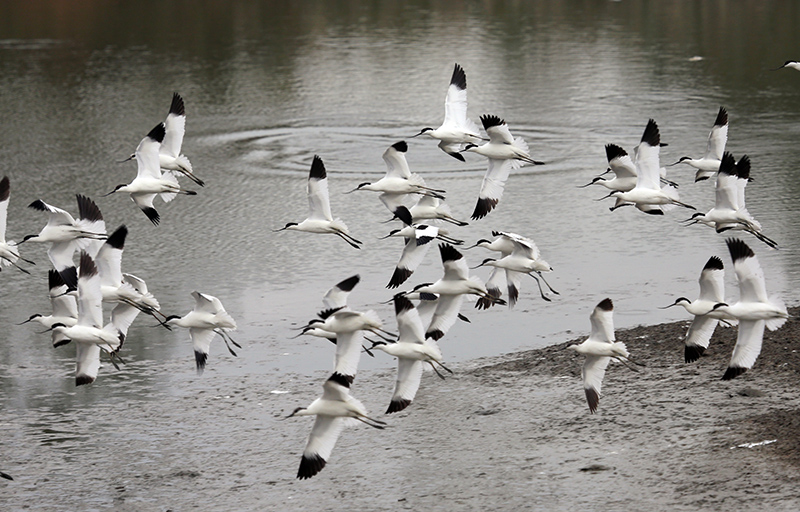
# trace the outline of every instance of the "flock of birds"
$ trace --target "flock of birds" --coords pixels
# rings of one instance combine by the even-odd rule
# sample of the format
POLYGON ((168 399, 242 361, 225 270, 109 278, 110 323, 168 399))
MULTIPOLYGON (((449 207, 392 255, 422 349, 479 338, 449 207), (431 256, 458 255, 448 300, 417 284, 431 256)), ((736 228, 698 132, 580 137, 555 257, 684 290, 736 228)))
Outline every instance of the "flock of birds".
MULTIPOLYGON (((537 282, 542 300, 551 301, 542 283, 551 294, 558 294, 542 276, 552 270, 531 238, 506 231, 492 231, 493 239, 481 239, 467 249, 480 247, 500 254, 471 268, 492 267, 486 282, 471 274, 465 256, 455 247, 465 244, 443 225, 458 227, 468 224, 454 217, 445 200, 445 190, 429 187, 421 176, 411 172, 405 157, 409 144, 400 140, 382 153, 388 171, 379 181, 362 183, 349 192, 373 191, 401 225, 383 238, 402 237, 406 243, 386 288, 397 289, 411 277, 436 239, 444 271, 439 281, 419 284, 393 295, 397 333, 384 330, 384 322, 374 310, 362 312, 349 308, 348 297, 361 278, 357 274, 333 286, 323 297, 324 308, 299 333, 324 338, 335 344, 333 374, 324 382, 322 396, 306 407, 298 407, 289 416, 316 416, 301 459, 297 478, 309 479, 325 467, 339 434, 347 425, 361 422, 381 430, 387 423, 369 416, 363 405, 350 394, 362 352, 382 351, 398 359, 396 382, 386 414, 409 408, 420 386, 423 369, 429 365, 441 379, 449 372, 438 343, 457 321, 470 321, 460 310, 466 295, 477 297, 476 308, 484 310, 499 304, 514 308, 525 273, 537 282)), ((163 327, 188 327, 193 343, 198 373, 203 372, 212 339, 219 334, 233 355, 232 345, 239 347, 229 334, 237 325, 216 297, 194 291, 195 309, 183 316, 165 316, 142 278, 121 272, 121 260, 127 228, 122 226, 108 236, 100 210, 90 198, 78 194, 78 220, 65 211, 37 199, 28 206, 49 215, 48 223, 39 234, 26 236, 19 244, 4 241, 9 195, 8 177, 0 181, 0 263, 28 272, 19 262, 32 263, 19 254, 19 245, 28 242, 48 243, 52 269, 48 275, 53 314, 30 316, 50 330, 54 347, 73 342, 77 345, 76 386, 95 381, 103 352, 117 369, 128 328, 140 312, 156 318, 163 327), (103 303, 112 304, 109 323, 104 324, 103 303)), ((763 272, 752 249, 739 238, 726 239, 740 287, 739 301, 730 304, 725 301, 722 259, 713 255, 700 274, 700 296, 695 302, 681 296, 670 306, 681 305, 695 317, 685 338, 685 362, 694 362, 703 354, 717 325, 738 325, 738 339, 723 379, 732 379, 752 367, 760 351, 764 329, 777 329, 789 318, 784 304, 767 293, 763 272)), ((466 73, 456 63, 446 95, 444 120, 439 128, 423 128, 417 135, 438 139, 441 150, 462 162, 467 152, 486 157, 487 167, 470 220, 482 220, 498 206, 510 173, 524 165, 538 165, 523 138, 513 136, 504 120, 495 115, 480 116, 485 136, 467 114, 466 73)), ((700 158, 683 157, 672 165, 683 164, 696 168, 695 182, 716 178, 715 207, 705 213, 695 212, 685 223, 706 225, 720 232, 744 232, 776 250, 779 245, 762 232, 762 226, 745 208, 745 188, 750 179, 750 159, 743 155, 738 161, 727 151, 728 113, 721 106, 709 136, 706 154, 700 158)), ((631 156, 620 145, 607 144, 608 170, 584 186, 605 186, 614 202, 611 211, 630 205, 649 215, 662 215, 674 208, 697 210, 679 199, 676 184, 668 179, 658 157, 662 145, 658 125, 651 118, 631 156)), ((155 226, 161 219, 153 204, 157 195, 166 203, 178 196, 196 194, 182 187, 177 178, 186 178, 203 187, 181 149, 185 128, 183 99, 175 93, 166 121, 157 125, 142 140, 131 157, 139 165, 136 178, 105 195, 126 192, 155 226)), ((624 343, 615 342, 612 299, 601 300, 590 315, 591 335, 582 343, 568 348, 586 356, 582 369, 583 386, 591 414, 597 410, 604 373, 612 358, 633 369, 642 364, 631 357, 624 343)), ((314 156, 307 180, 308 218, 276 230, 335 235, 357 250, 362 244, 331 211, 326 168, 320 156, 314 156)))
MULTIPOLYGON (((20 255, 19 248, 24 243, 36 242, 49 245, 47 253, 53 268, 48 273, 48 283, 52 314, 33 314, 24 323, 35 321, 47 328, 55 348, 74 342, 76 346, 75 382, 77 386, 94 383, 101 366, 101 353, 107 354, 111 363, 119 370, 120 352, 129 328, 140 312, 151 316, 167 329, 177 326, 189 329, 194 348, 197 371, 203 373, 212 338, 219 333, 234 356, 230 345, 240 346, 227 333, 237 325, 216 297, 194 291, 195 308, 186 315, 163 315, 158 301, 148 290, 145 280, 131 274, 122 272, 122 255, 128 230, 124 224, 109 235, 101 211, 93 200, 83 195, 77 194, 78 212, 77 220, 69 212, 38 199, 29 204, 29 208, 48 214, 48 222, 38 234, 27 235, 18 243, 7 241, 5 235, 10 194, 10 180, 6 176, 0 182, 0 266, 13 266, 26 273, 31 273, 20 263, 35 264, 20 255), (104 322, 103 303, 111 305, 109 322, 104 322), (75 264, 76 253, 79 264, 75 264)), ((196 193, 183 189, 178 182, 178 175, 186 176, 200 185, 204 184, 192 172, 191 162, 180 152, 185 130, 185 112, 183 99, 175 92, 166 121, 160 123, 141 141, 130 159, 136 159, 138 170, 136 178, 130 184, 117 186, 111 193, 126 191, 155 226, 161 219, 153 204, 156 195, 167 203, 179 194, 192 195, 196 193)))
MULTIPOLYGON (((406 160, 407 143, 400 140, 382 154, 387 167, 386 176, 375 182, 360 183, 353 191, 373 191, 403 227, 392 230, 386 237, 404 237, 405 245, 387 288, 399 288, 414 272, 434 240, 438 240, 444 274, 436 283, 423 283, 393 295, 398 334, 386 333, 376 311, 358 312, 348 307, 347 296, 359 280, 358 274, 332 287, 323 299, 325 309, 303 327, 301 333, 326 338, 335 344, 334 373, 324 382, 322 396, 306 407, 299 407, 288 416, 317 416, 303 453, 297 477, 303 479, 316 475, 325 465, 340 433, 347 424, 362 422, 380 430, 386 423, 368 416, 365 407, 350 394, 361 353, 380 349, 398 359, 396 383, 386 414, 397 412, 410 406, 419 388, 424 366, 430 366, 442 379, 447 371, 438 343, 458 319, 469 321, 460 311, 465 295, 477 296, 476 308, 485 309, 501 303, 513 307, 517 300, 523 274, 536 279, 542 299, 549 301, 541 282, 554 294, 558 294, 541 274, 552 270, 531 238, 505 231, 493 231, 494 240, 482 239, 466 249, 480 247, 499 253, 497 258, 485 258, 477 267, 493 267, 486 283, 471 275, 464 256, 455 246, 464 243, 442 226, 444 222, 460 227, 467 223, 454 217, 445 202, 445 190, 429 187, 421 176, 411 172, 406 160)), ((746 232, 775 250, 779 245, 762 232, 762 226, 745 208, 745 187, 750 180, 750 160, 745 154, 738 161, 727 151, 728 112, 721 106, 709 136, 706 154, 699 158, 684 156, 670 166, 684 164, 696 169, 695 182, 716 178, 715 207, 703 214, 679 199, 677 184, 667 179, 667 167, 660 164, 659 155, 662 145, 657 122, 649 120, 632 157, 619 145, 607 144, 608 170, 587 184, 606 187, 615 202, 610 211, 630 205, 649 215, 660 215, 679 207, 696 211, 685 224, 701 224, 722 232, 746 232)), ((737 342, 723 379, 732 379, 752 367, 760 351, 764 328, 778 329, 789 317, 782 301, 768 295, 762 270, 752 249, 739 238, 726 239, 740 287, 739 301, 731 304, 725 302, 722 259, 713 255, 700 276, 701 296, 693 302, 681 296, 670 306, 681 305, 695 317, 685 338, 685 362, 694 362, 703 354, 718 323, 740 326, 737 342)), ((440 128, 424 128, 418 133, 439 140, 439 149, 462 162, 467 151, 487 157, 488 164, 471 220, 484 219, 498 204, 511 171, 523 165, 543 164, 531 157, 526 141, 512 135, 506 123, 496 115, 481 115, 485 138, 467 115, 466 74, 457 63, 445 99, 445 118, 440 128)), ((612 359, 634 370, 642 364, 631 357, 624 343, 615 341, 612 299, 601 300, 590 315, 591 334, 583 343, 567 347, 585 356, 581 374, 590 413, 597 411, 603 377, 612 359)), ((291 222, 279 229, 336 235, 357 249, 362 243, 350 234, 344 222, 331 214, 326 172, 321 158, 315 155, 308 179, 309 215, 303 222, 291 222)))

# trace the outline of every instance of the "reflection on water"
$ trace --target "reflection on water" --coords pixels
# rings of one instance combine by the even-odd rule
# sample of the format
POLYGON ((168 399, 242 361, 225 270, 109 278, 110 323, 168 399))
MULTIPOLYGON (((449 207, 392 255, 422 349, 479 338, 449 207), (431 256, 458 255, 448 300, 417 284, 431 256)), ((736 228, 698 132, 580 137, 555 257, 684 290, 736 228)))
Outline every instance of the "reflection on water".
MULTIPOLYGON (((0 385, 3 409, 56 415, 95 406, 164 399, 179 385, 182 394, 213 379, 234 379, 257 375, 272 381, 293 372, 307 374, 331 367, 329 346, 317 339, 289 338, 321 307, 321 296, 333 283, 358 272, 363 280, 350 297, 355 308, 375 308, 391 327, 394 322, 386 285, 403 246, 399 240, 376 240, 390 230, 387 211, 373 193, 343 193, 385 172, 381 154, 394 141, 408 139, 410 168, 446 191, 456 218, 471 214, 485 164, 477 155, 468 155, 465 165, 443 154, 432 140, 410 139, 421 128, 442 122, 444 93, 455 61, 467 71, 471 118, 488 112, 505 118, 513 132, 526 138, 534 156, 548 165, 514 172, 498 210, 456 233, 471 243, 498 228, 532 236, 556 271, 547 278, 562 295, 544 304, 529 279, 516 309, 465 310, 472 323, 458 322, 441 344, 450 362, 556 342, 588 331, 587 314, 602 297, 613 297, 619 327, 684 318, 681 312, 657 310, 679 296, 696 294, 698 273, 711 253, 727 257, 723 237, 701 227, 682 228, 683 211, 655 219, 630 211, 608 212, 601 188, 577 189, 606 167, 603 145, 612 141, 631 151, 650 117, 659 121, 663 141, 662 163, 700 154, 719 105, 730 111, 729 150, 752 156, 754 181, 748 187, 748 208, 783 249, 771 252, 753 240, 771 291, 796 304, 800 279, 796 210, 800 189, 794 166, 800 122, 800 73, 768 70, 798 56, 800 7, 793 2, 480 2, 305 2, 158 2, 40 2, 6 5, 0 24, 0 136, 0 165, 11 180, 8 238, 17 239, 41 229, 45 217, 24 207, 37 197, 74 212, 74 193, 95 197, 111 230, 123 222, 130 228, 122 269, 143 277, 168 314, 184 314, 194 306, 189 293, 196 289, 218 296, 241 327, 234 337, 245 347, 235 359, 214 343, 205 376, 197 378, 187 331, 168 332, 142 317, 132 326, 126 346, 128 365, 118 373, 107 363, 95 385, 77 389, 73 385, 74 348, 52 349, 46 336, 21 320, 47 308, 45 247, 22 247, 38 263, 32 276, 7 271, 0 274, 0 323, 7 334, 0 348, 0 385), (186 99, 187 129, 184 151, 208 186, 160 208, 162 225, 154 228, 127 198, 101 195, 133 177, 134 163, 118 164, 165 113, 173 90, 186 99), (329 174, 332 209, 365 244, 358 252, 334 237, 271 231, 306 215, 305 176, 314 153, 323 157, 329 174), (158 12, 146 23, 136 22, 144 12, 158 12)), ((705 211, 713 205, 713 183, 693 184, 689 167, 670 167, 684 200, 705 211)), ((81 428, 60 429, 47 420, 26 425, 23 430, 44 433, 54 445, 82 435, 81 428)), ((437 279, 442 269, 434 248, 407 285, 437 279)), ((365 368, 391 367, 388 358, 366 358, 365 368)), ((473 248, 465 255, 473 266, 489 254, 473 248)), ((727 289, 735 295, 735 279, 728 271, 727 289)))

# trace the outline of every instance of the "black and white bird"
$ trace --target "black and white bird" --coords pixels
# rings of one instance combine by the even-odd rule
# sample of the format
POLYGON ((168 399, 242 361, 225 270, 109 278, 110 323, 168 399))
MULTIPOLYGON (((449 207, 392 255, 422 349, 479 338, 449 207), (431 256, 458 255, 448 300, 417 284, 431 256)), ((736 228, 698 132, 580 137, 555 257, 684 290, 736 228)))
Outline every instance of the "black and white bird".
POLYGON ((362 348, 363 331, 369 331, 379 336, 383 337, 382 333, 387 334, 382 328, 383 324, 377 313, 373 309, 362 313, 346 307, 321 312, 318 318, 311 320, 303 330, 306 334, 309 328, 319 330, 320 334, 331 333, 336 336, 336 349, 334 359, 334 375, 351 384, 356 376, 362 348))
POLYGON ((793 60, 787 60, 783 65, 777 68, 774 68, 774 70, 778 70, 780 69, 787 68, 794 69, 800 71, 800 62, 793 60))
POLYGON ((184 189, 180 186, 176 177, 171 173, 162 174, 159 152, 165 137, 166 131, 164 123, 159 123, 140 142, 134 154, 137 164, 137 176, 131 183, 118 185, 108 195, 118 192, 127 192, 133 201, 155 226, 160 223, 160 215, 154 207, 153 201, 157 195, 166 203, 172 201, 178 194, 185 195, 197 195, 194 191, 184 189))
POLYGON ((502 299, 491 297, 482 281, 478 277, 469 275, 469 268, 462 254, 451 245, 443 242, 439 247, 444 270, 444 276, 434 283, 425 283, 415 286, 411 292, 407 292, 402 295, 409 295, 413 293, 426 294, 438 296, 437 305, 425 334, 426 338, 430 337, 435 340, 441 339, 458 318, 464 295, 470 294, 503 304, 507 303, 502 299))
POLYGON ((359 190, 379 192, 381 200, 392 213, 396 214, 396 208, 402 205, 407 195, 412 194, 428 195, 444 200, 444 190, 434 189, 426 186, 423 178, 419 175, 411 172, 405 157, 408 147, 406 141, 401 141, 389 146, 382 156, 387 168, 386 174, 376 182, 363 182, 347 193, 351 193, 359 190))
POLYGON ((99 251, 95 259, 100 274, 103 302, 115 304, 126 304, 154 317, 161 322, 156 315, 159 314, 160 305, 156 298, 148 291, 144 280, 133 275, 123 273, 121 269, 121 261, 128 230, 126 226, 122 225, 110 235, 99 251))
POLYGON ((505 121, 494 115, 483 115, 481 120, 486 131, 490 138, 489 142, 479 145, 470 143, 465 146, 463 151, 468 151, 477 153, 488 158, 488 167, 483 179, 477 203, 471 218, 476 220, 484 217, 496 207, 502 197, 505 185, 511 171, 520 168, 523 163, 538 165, 544 164, 531 158, 527 144, 521 137, 513 137, 505 121))
POLYGON ((204 186, 204 181, 198 178, 193 172, 192 164, 186 156, 181 153, 182 145, 185 133, 186 116, 183 98, 176 91, 173 95, 168 115, 165 121, 165 137, 159 149, 160 168, 166 173, 179 173, 189 178, 200 186, 204 186))
POLYGON ((737 340, 727 370, 721 379, 729 380, 741 375, 753 366, 761 350, 765 327, 772 331, 781 327, 788 319, 788 312, 782 300, 767 293, 764 273, 752 249, 740 239, 728 238, 726 242, 732 259, 739 286, 739 301, 733 304, 719 303, 714 306, 714 311, 721 313, 727 318, 739 320, 737 340))
POLYGON ((466 75, 462 67, 456 63, 452 75, 445 102, 445 115, 442 125, 436 129, 429 127, 423 128, 415 137, 424 134, 440 141, 438 147, 451 156, 463 162, 464 158, 460 152, 466 143, 479 143, 483 140, 478 126, 467 117, 467 90, 466 75))
POLYGON ((460 226, 465 226, 469 223, 457 219, 453 217, 450 207, 441 199, 433 196, 421 195, 418 200, 409 210, 413 223, 419 223, 420 221, 439 220, 460 226))
POLYGON ((762 233, 762 226, 748 211, 745 204, 745 188, 750 180, 751 163, 748 155, 743 155, 737 163, 731 153, 725 152, 722 158, 715 184, 715 206, 706 213, 696 213, 686 220, 686 225, 703 224, 713 228, 718 232, 723 232, 731 230, 748 232, 772 248, 778 249, 778 243, 762 233))
MULTIPOLYGON (((536 280, 542 298, 547 301, 552 301, 543 292, 539 278, 543 280, 552 293, 559 294, 543 279, 542 272, 552 272, 552 267, 541 256, 539 249, 532 239, 508 232, 495 232, 502 238, 511 243, 511 252, 499 259, 489 258, 484 259, 476 268, 483 266, 490 266, 504 270, 508 289, 508 305, 512 309, 518 299, 522 275, 527 274, 536 280), (534 274, 539 275, 538 279, 534 274)), ((499 251, 503 254, 507 252, 505 245, 498 244, 503 250, 499 251)))
POLYGON ((361 422, 378 429, 384 429, 386 422, 368 417, 366 408, 350 394, 349 383, 334 374, 323 385, 323 394, 306 407, 299 407, 286 417, 305 416, 317 416, 305 446, 297 475, 298 479, 308 479, 320 472, 325 466, 330 457, 335 444, 341 432, 344 428, 361 422))
POLYGON ((661 186, 661 169, 659 161, 660 143, 660 135, 658 127, 654 120, 650 119, 644 131, 633 160, 637 170, 637 182, 634 188, 626 192, 618 191, 612 191, 607 197, 616 197, 616 202, 611 211, 626 205, 635 205, 637 209, 649 214, 662 215, 666 211, 677 206, 694 209, 694 207, 679 201, 677 189, 672 185, 661 186))
POLYGON ((387 414, 401 411, 408 407, 415 397, 420 385, 424 363, 428 363, 440 377, 444 378, 437 369, 437 365, 446 371, 453 373, 442 364, 443 356, 435 340, 425 337, 425 330, 418 311, 409 299, 401 295, 395 295, 394 300, 395 310, 398 329, 398 338, 396 342, 375 341, 372 348, 383 351, 399 360, 395 388, 387 410, 387 414))
POLYGON ((637 172, 636 167, 628 153, 620 146, 613 144, 607 144, 605 147, 608 164, 608 170, 601 175, 596 177, 588 184, 582 187, 586 187, 596 183, 612 191, 621 191, 625 192, 629 191, 635 187, 637 180, 637 172), (602 176, 609 172, 613 172, 614 178, 609 180, 602 176))
POLYGON ((64 335, 52 329, 53 325, 60 324, 70 327, 77 323, 78 314, 78 310, 75 293, 68 293, 68 288, 59 274, 56 270, 52 269, 48 271, 48 293, 51 305, 52 311, 51 315, 43 315, 39 313, 33 314, 26 320, 22 324, 34 321, 39 323, 50 330, 53 346, 56 347, 69 343, 71 340, 64 335))
POLYGON ((625 363, 632 362, 624 342, 615 342, 613 319, 613 302, 607 297, 596 306, 590 316, 591 326, 590 336, 583 342, 577 345, 569 345, 567 348, 585 356, 581 372, 587 402, 591 413, 596 412, 599 402, 602 382, 607 366, 612 359, 625 363))
POLYGON ((419 266, 428 250, 432 241, 436 239, 459 246, 464 241, 450 237, 447 230, 428 224, 411 224, 412 218, 408 209, 402 205, 396 210, 396 214, 406 225, 401 229, 395 229, 383 238, 402 237, 405 243, 400 259, 397 264, 390 280, 386 287, 390 289, 396 288, 406 281, 419 266))
POLYGON ((48 213, 48 222, 38 235, 26 235, 21 243, 30 241, 51 244, 47 254, 51 262, 69 288, 73 291, 77 286, 77 271, 72 257, 76 251, 86 251, 88 255, 94 257, 106 238, 106 227, 101 211, 93 201, 84 195, 76 195, 79 213, 77 221, 66 211, 48 204, 40 199, 30 203, 29 208, 48 213))
MULTIPOLYGON (((698 360, 709 346, 710 339, 714 332, 719 322, 725 315, 713 308, 718 304, 724 302, 724 266, 722 260, 716 256, 711 256, 707 262, 701 272, 699 280, 700 290, 698 298, 692 301, 685 297, 679 297, 669 306, 663 309, 678 305, 683 307, 686 311, 694 316, 693 320, 684 339, 684 357, 687 364, 698 360)), ((725 326, 729 322, 724 322, 725 326)))
POLYGON ((195 308, 184 316, 172 315, 165 317, 164 323, 168 325, 174 325, 188 329, 193 344, 197 373, 202 374, 205 368, 210 348, 210 344, 217 333, 221 336, 229 351, 233 356, 237 355, 230 346, 232 344, 241 349, 241 346, 233 340, 228 332, 237 328, 236 322, 226 310, 218 298, 198 291, 190 293, 195 300, 195 308))
POLYGON ((139 311, 133 307, 117 315, 113 315, 110 323, 103 325, 102 297, 99 272, 94 260, 83 250, 80 255, 80 271, 77 288, 77 298, 78 316, 77 323, 71 327, 58 322, 51 327, 54 332, 76 343, 76 386, 92 383, 97 377, 100 366, 101 351, 108 353, 114 366, 118 368, 116 361, 118 352, 125 339, 127 328, 132 321, 131 315, 135 316, 139 311))
POLYGON ((721 106, 719 110, 713 126, 709 134, 706 153, 703 157, 696 159, 686 156, 680 158, 674 165, 681 163, 685 163, 696 169, 695 182, 697 182, 708 179, 714 175, 719 169, 722 157, 725 150, 728 134, 728 114, 725 108, 721 106))
POLYGON ((341 238, 354 248, 359 249, 362 242, 351 236, 345 223, 339 218, 334 219, 331 212, 326 169, 322 160, 319 156, 315 155, 312 162, 307 183, 307 195, 309 206, 309 213, 307 218, 301 222, 289 222, 282 228, 275 231, 287 230, 323 234, 332 234, 341 238))
POLYGON ((5 267, 14 266, 26 274, 31 273, 17 264, 18 259, 30 264, 36 263, 21 257, 16 246, 17 244, 12 240, 6 241, 6 233, 8 209, 10 194, 10 182, 8 177, 4 176, 0 182, 0 270, 5 267))

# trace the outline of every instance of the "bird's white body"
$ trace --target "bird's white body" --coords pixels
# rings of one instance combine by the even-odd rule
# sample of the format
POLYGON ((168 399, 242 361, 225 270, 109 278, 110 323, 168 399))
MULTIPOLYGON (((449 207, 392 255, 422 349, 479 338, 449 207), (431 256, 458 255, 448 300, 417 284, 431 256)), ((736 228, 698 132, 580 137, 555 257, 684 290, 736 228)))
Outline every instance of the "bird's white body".
POLYGON ((477 203, 471 218, 476 220, 486 216, 499 202, 503 195, 505 184, 511 171, 519 168, 523 163, 536 164, 541 164, 530 157, 528 146, 522 138, 512 136, 505 121, 494 115, 485 115, 480 117, 485 129, 491 140, 484 145, 466 144, 464 151, 474 152, 488 158, 488 167, 483 179, 477 203))
POLYGON ((419 199, 409 210, 414 224, 416 224, 423 220, 441 220, 462 226, 467 224, 453 217, 450 207, 439 198, 432 196, 422 195, 419 199))
POLYGON ((307 183, 307 195, 309 206, 309 213, 307 218, 299 223, 288 223, 282 230, 288 230, 322 234, 333 234, 338 236, 355 248, 359 248, 360 242, 349 235, 348 229, 344 222, 337 218, 332 218, 326 169, 322 160, 319 156, 315 155, 312 162, 307 183))
POLYGON ((16 266, 25 273, 29 272, 17 266, 16 263, 20 258, 16 243, 12 240, 6 241, 6 236, 7 218, 10 193, 10 182, 8 177, 4 176, 0 182, 0 268, 11 266, 16 266))
POLYGON ((157 195, 166 203, 172 201, 178 194, 189 195, 195 195, 195 192, 183 189, 173 173, 162 174, 159 152, 165 137, 166 129, 164 123, 158 123, 140 142, 134 154, 137 164, 137 176, 128 184, 119 185, 110 193, 121 192, 128 193, 133 201, 151 221, 156 226, 160 221, 160 216, 154 207, 153 201, 157 195))
MULTIPOLYGON (((78 315, 78 311, 76 299, 77 293, 68 293, 68 288, 59 274, 56 270, 51 269, 48 273, 49 296, 52 309, 52 315, 33 314, 24 323, 35 321, 44 326, 45 328, 50 329, 56 324, 62 324, 68 327, 76 326, 78 315)), ((53 330, 51 336, 54 348, 70 342, 69 338, 53 330)))
POLYGON ((182 317, 167 317, 164 323, 189 329, 194 350, 197 369, 199 374, 203 372, 209 352, 211 341, 217 333, 225 339, 227 330, 233 330, 237 328, 236 322, 227 312, 219 299, 213 296, 195 291, 191 294, 195 301, 194 309, 182 317))
POLYGON ((734 268, 739 285, 740 296, 738 302, 731 305, 718 304, 715 310, 730 318, 738 319, 739 323, 737 341, 728 368, 722 379, 726 380, 734 378, 752 367, 761 350, 764 328, 775 330, 782 326, 789 317, 785 304, 780 299, 768 296, 763 272, 755 255, 745 243, 737 239, 727 239, 726 241, 734 263, 734 268))
POLYGON ((602 382, 607 367, 611 359, 626 361, 629 359, 629 354, 624 343, 615 341, 613 322, 613 306, 610 299, 605 299, 595 307, 590 317, 592 327, 590 335, 585 341, 578 345, 570 345, 568 348, 586 356, 582 369, 582 377, 587 400, 591 413, 595 412, 599 403, 602 382))
POLYGON ((714 124, 708 137, 707 148, 706 152, 703 157, 696 159, 689 157, 683 157, 676 163, 684 163, 689 165, 697 170, 695 177, 695 182, 707 179, 714 175, 719 169, 721 161, 726 145, 728 134, 728 117, 727 112, 724 107, 720 107, 714 124))
POLYGON ((722 312, 714 309, 717 304, 724 302, 724 265, 718 257, 712 256, 705 265, 699 278, 700 292, 698 298, 692 301, 684 297, 678 298, 672 305, 682 306, 686 311, 694 316, 684 340, 685 349, 684 354, 686 363, 694 362, 699 359, 708 347, 712 336, 718 324, 720 319, 726 319, 726 315, 722 312))
POLYGON ((590 184, 598 184, 612 191, 617 191, 626 192, 632 190, 636 185, 638 173, 636 167, 631 158, 623 148, 613 144, 606 144, 606 150, 609 170, 614 173, 615 177, 609 181, 601 176, 596 177, 590 184))
POLYGON ((660 141, 660 135, 656 123, 651 119, 648 123, 640 143, 637 147, 634 161, 637 171, 637 179, 636 186, 627 192, 617 191, 611 193, 609 197, 614 197, 618 200, 612 210, 626 204, 634 204, 639 210, 652 214, 659 214, 678 205, 690 208, 691 207, 679 201, 677 190, 671 185, 661 187, 661 168, 659 163, 660 141))
POLYGON ((398 369, 395 387, 390 404, 386 412, 391 413, 405 409, 413 400, 419 387, 424 363, 428 363, 432 366, 436 363, 441 364, 442 356, 440 349, 433 339, 426 339, 424 327, 418 311, 413 305, 408 298, 398 295, 395 299, 395 306, 398 330, 398 338, 396 343, 379 343, 374 345, 374 349, 381 350, 398 359, 398 369))
POLYGON ((289 417, 298 416, 317 416, 303 452, 297 478, 302 479, 310 478, 324 468, 332 452, 334 446, 342 430, 347 426, 354 424, 351 419, 360 421, 376 428, 383 428, 383 422, 368 418, 366 408, 356 399, 350 395, 349 388, 332 376, 323 385, 323 393, 321 397, 313 401, 308 407, 296 409, 289 417))
POLYGON ((81 252, 80 265, 80 273, 77 289, 77 301, 78 313, 77 322, 74 326, 57 325, 52 328, 55 333, 76 343, 76 385, 88 384, 95 380, 99 371, 101 350, 108 352, 113 356, 120 348, 132 319, 128 313, 112 316, 112 322, 103 327, 102 299, 100 277, 93 259, 85 252, 81 252))
POLYGON ((201 187, 205 183, 194 175, 192 165, 188 158, 181 153, 185 130, 186 119, 184 103, 180 95, 176 91, 173 95, 169 113, 164 122, 165 128, 165 136, 160 146, 158 155, 160 168, 167 174, 179 173, 190 178, 201 187))
POLYGON ((439 244, 444 270, 444 276, 436 282, 416 286, 412 291, 421 294, 434 294, 438 296, 437 304, 425 336, 438 340, 450 329, 457 318, 465 294, 472 294, 494 300, 489 296, 484 284, 475 276, 469 276, 469 269, 463 255, 456 250, 451 244, 439 244))
MULTIPOLYGON (((541 272, 552 272, 552 267, 541 256, 540 251, 532 239, 508 232, 494 232, 494 234, 499 235, 499 239, 489 243, 485 242, 480 246, 494 250, 500 251, 503 257, 499 259, 485 259, 480 266, 491 266, 495 269, 504 269, 508 289, 509 307, 513 308, 518 298, 522 275, 535 273, 541 275, 541 272)), ((492 274, 487 282, 493 281, 492 286, 501 279, 492 274)), ((546 296, 542 293, 544 299, 549 300, 546 296)), ((490 286, 487 284, 487 292, 490 286)))
POLYGON ((77 271, 73 261, 73 255, 77 250, 86 251, 92 258, 96 255, 103 243, 106 230, 102 214, 94 202, 86 196, 76 195, 79 209, 79 217, 77 221, 66 211, 52 206, 41 200, 34 201, 28 207, 48 213, 48 222, 38 235, 27 235, 22 242, 30 241, 51 244, 48 250, 48 256, 55 269, 59 272, 70 289, 74 289, 77 285, 77 271))
POLYGON ((464 161, 459 152, 465 143, 478 143, 482 140, 478 126, 467 117, 467 103, 466 76, 462 68, 456 62, 445 100, 445 115, 442 125, 436 129, 428 128, 421 131, 418 135, 423 134, 440 141, 438 147, 446 153, 458 159, 464 161))
POLYGON ((386 174, 376 182, 368 182, 362 183, 352 191, 362 190, 378 192, 385 194, 380 198, 393 214, 395 209, 401 202, 405 194, 414 194, 431 195, 441 198, 440 191, 426 187, 423 177, 411 172, 405 157, 407 150, 407 142, 401 141, 390 146, 382 155, 387 168, 386 174))

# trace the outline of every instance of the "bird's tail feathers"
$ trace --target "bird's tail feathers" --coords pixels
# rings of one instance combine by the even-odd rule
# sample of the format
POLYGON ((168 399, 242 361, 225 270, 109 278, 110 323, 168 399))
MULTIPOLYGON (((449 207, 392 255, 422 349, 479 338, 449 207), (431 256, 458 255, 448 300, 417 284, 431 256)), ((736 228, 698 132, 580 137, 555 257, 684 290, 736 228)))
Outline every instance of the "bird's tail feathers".
MULTIPOLYGON (((179 188, 179 183, 175 171, 170 171, 162 173, 162 179, 171 183, 175 185, 176 188, 179 188)), ((172 201, 178 194, 174 192, 165 192, 159 194, 160 198, 166 203, 172 201)))
POLYGON ((776 330, 785 324, 788 318, 788 314, 786 306, 782 299, 775 297, 771 297, 769 300, 770 304, 782 312, 784 316, 773 318, 768 319, 765 323, 767 328, 771 331, 775 331, 776 330))

